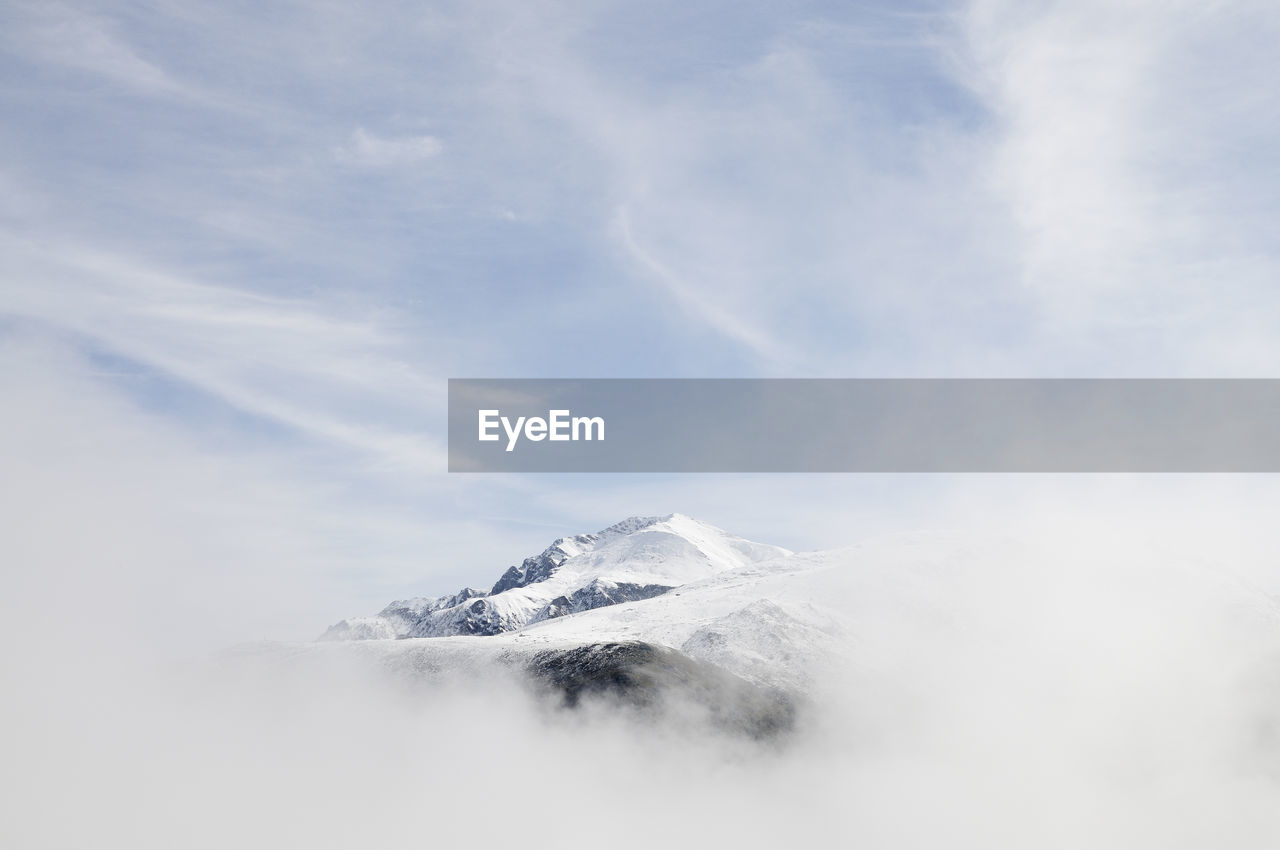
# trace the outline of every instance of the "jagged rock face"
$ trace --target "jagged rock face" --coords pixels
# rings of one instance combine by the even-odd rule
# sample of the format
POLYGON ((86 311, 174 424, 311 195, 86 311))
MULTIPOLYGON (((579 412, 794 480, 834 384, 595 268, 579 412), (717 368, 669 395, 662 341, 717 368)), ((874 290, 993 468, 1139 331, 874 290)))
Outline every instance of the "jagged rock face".
POLYGON ((603 540, 613 537, 630 535, 648 528, 666 519, 662 517, 632 517, 594 534, 585 534, 559 539, 537 556, 525 559, 519 567, 509 567, 492 588, 489 595, 495 595, 511 589, 520 588, 549 579, 565 561, 592 550, 603 540))
POLYGON ((467 635, 476 636, 491 636, 520 627, 523 621, 506 614, 487 598, 477 598, 471 601, 434 612, 430 612, 416 622, 408 633, 407 637, 437 637, 467 635))
POLYGON ((542 621, 607 606, 653 598, 674 589, 671 585, 650 584, 620 583, 598 579, 567 596, 563 595, 556 597, 530 620, 530 624, 542 621))
POLYGON ((581 548, 577 551, 582 551, 597 539, 595 535, 580 535, 570 540, 562 539, 555 542, 552 546, 536 557, 526 558, 519 567, 513 566, 508 569, 492 588, 489 595, 495 595, 511 589, 524 587, 530 584, 543 581, 551 577, 559 566, 572 555, 566 549, 569 543, 581 543, 581 548))
POLYGON ((424 598, 393 602, 381 611, 378 616, 396 621, 404 626, 403 633, 407 633, 415 623, 422 619, 425 615, 455 607, 469 600, 486 596, 486 592, 472 588, 465 588, 455 594, 434 599, 424 598))
POLYGON ((327 629, 319 640, 355 640, 392 639, 410 636, 417 625, 438 612, 450 610, 469 600, 486 597, 486 592, 472 588, 465 588, 457 593, 437 598, 421 597, 395 601, 389 604, 375 617, 360 617, 343 620, 327 629))

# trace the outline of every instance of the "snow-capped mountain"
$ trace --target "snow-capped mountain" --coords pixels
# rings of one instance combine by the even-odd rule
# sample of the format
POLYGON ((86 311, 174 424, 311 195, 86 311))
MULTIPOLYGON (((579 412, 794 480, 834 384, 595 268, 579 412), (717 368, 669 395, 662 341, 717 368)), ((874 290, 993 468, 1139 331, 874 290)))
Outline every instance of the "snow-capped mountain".
POLYGON ((887 535, 840 549, 798 553, 746 540, 678 513, 664 517, 631 518, 599 532, 558 539, 541 553, 503 571, 489 591, 468 588, 448 597, 394 601, 375 616, 343 620, 312 645, 258 648, 257 655, 282 660, 358 657, 410 678, 485 677, 496 671, 514 671, 572 704, 584 693, 641 705, 701 706, 713 724, 760 738, 788 729, 801 706, 822 698, 823 689, 849 677, 878 688, 890 681, 908 695, 919 671, 927 681, 939 662, 973 676, 1009 676, 1035 687, 1065 689, 1080 671, 1124 662, 1141 671, 1157 656, 1188 660, 1216 640, 1234 657, 1251 657, 1249 647, 1280 645, 1280 604, 1219 565, 1199 562, 1146 540, 1136 552, 1117 548, 1108 540, 1049 541, 978 532, 921 532, 887 535))
POLYGON ((515 631, 530 625, 617 604, 652 599, 678 587, 791 554, 779 547, 751 542, 684 515, 674 514, 662 517, 632 517, 599 532, 558 539, 539 554, 505 570, 488 592, 468 587, 447 597, 393 601, 376 616, 345 619, 326 630, 322 640, 355 640, 472 635, 491 636, 515 631))
MULTIPOLYGON (((353 653, 411 677, 485 676, 487 671, 517 670, 572 705, 586 693, 650 708, 669 697, 682 706, 700 706, 711 724, 755 737, 768 737, 790 728, 799 694, 807 690, 809 662, 820 657, 837 632, 830 616, 811 604, 769 600, 797 569, 791 552, 780 547, 752 542, 687 516, 674 514, 661 517, 632 517, 598 532, 557 539, 541 553, 505 570, 489 591, 467 588, 449 596, 395 601, 374 616, 346 619, 330 627, 313 647, 314 654, 353 653)), ((294 650, 279 646, 270 652, 294 658, 294 650)), ((801 573, 813 566, 799 561, 801 573)))

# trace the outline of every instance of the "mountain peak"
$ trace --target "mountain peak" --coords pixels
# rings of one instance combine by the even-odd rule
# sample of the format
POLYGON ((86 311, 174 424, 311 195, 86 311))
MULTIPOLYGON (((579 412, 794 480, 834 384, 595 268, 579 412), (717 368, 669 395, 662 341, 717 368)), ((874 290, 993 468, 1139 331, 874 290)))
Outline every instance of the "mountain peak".
POLYGON ((347 619, 328 629, 323 639, 363 639, 383 637, 431 637, 451 635, 491 635, 520 629, 529 624, 606 606, 652 598, 684 584, 726 571, 791 553, 786 550, 746 540, 684 514, 674 513, 658 516, 632 516, 595 533, 559 538, 542 552, 508 568, 488 592, 469 589, 440 599, 415 599, 390 605, 375 618, 347 619))
POLYGON ((597 533, 601 536, 613 534, 622 535, 631 534, 643 530, 659 523, 665 522, 674 518, 677 514, 670 514, 663 516, 631 516, 597 533))
POLYGON ((681 534, 699 530, 732 537, 722 529, 688 515, 680 513, 670 513, 658 516, 631 516, 600 531, 594 536, 601 537, 612 535, 629 535, 662 526, 661 530, 681 534))

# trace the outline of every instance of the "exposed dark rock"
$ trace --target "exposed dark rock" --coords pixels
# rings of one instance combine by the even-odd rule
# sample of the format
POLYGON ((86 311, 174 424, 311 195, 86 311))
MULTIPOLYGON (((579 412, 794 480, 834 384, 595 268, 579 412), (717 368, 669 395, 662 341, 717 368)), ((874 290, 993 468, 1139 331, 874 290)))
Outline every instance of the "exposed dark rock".
POLYGON ((495 595, 510 589, 524 587, 551 577, 562 563, 570 557, 568 549, 577 550, 588 547, 600 537, 594 534, 585 534, 569 538, 561 538, 537 556, 526 558, 520 566, 513 566, 508 568, 490 590, 489 595, 495 595))
POLYGON ((432 599, 421 598, 392 602, 380 612, 379 616, 392 620, 400 617, 407 623, 412 623, 426 615, 453 607, 473 598, 482 598, 488 595, 485 591, 472 588, 464 588, 457 593, 432 599))
POLYGON ((653 598, 672 590, 673 586, 654 584, 638 584, 598 579, 566 596, 562 595, 554 599, 529 620, 533 623, 603 607, 653 598))
POLYGON ((539 651, 525 662, 525 669, 535 680, 558 695, 566 709, 577 707, 585 700, 609 700, 646 712, 691 711, 702 714, 711 724, 723 730, 759 739, 776 737, 792 730, 796 721, 796 699, 783 691, 758 686, 708 663, 698 661, 676 650, 643 642, 629 641, 590 644, 572 648, 539 651))
POLYGON ((530 584, 546 580, 568 556, 554 547, 535 557, 526 558, 519 567, 512 566, 506 570, 490 591, 490 595, 495 595, 509 589, 524 587, 530 584))
POLYGON ((414 623, 409 633, 413 637, 470 636, 490 636, 519 627, 521 623, 504 616, 487 596, 441 610, 427 613, 414 623))

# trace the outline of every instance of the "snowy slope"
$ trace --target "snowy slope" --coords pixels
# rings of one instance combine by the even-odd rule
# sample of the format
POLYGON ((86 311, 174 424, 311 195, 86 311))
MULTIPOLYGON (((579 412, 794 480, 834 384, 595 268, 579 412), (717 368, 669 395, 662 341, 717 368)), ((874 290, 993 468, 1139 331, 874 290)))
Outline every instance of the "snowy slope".
POLYGON ((617 604, 654 598, 689 583, 789 554, 787 550, 746 540, 686 516, 675 514, 663 517, 633 517, 599 532, 558 539, 543 552, 507 569, 488 592, 467 588, 455 595, 436 599, 419 598, 391 603, 376 616, 347 619, 331 627, 322 637, 327 640, 355 640, 466 635, 494 635, 570 615, 617 604))
POLYGON ((1134 557, 1087 542, 1082 550, 1040 542, 952 532, 895 535, 837 550, 796 554, 747 541, 685 516, 660 518, 633 518, 596 534, 563 539, 504 574, 495 592, 468 591, 451 598, 393 603, 377 617, 346 620, 326 632, 328 639, 363 639, 362 648, 393 664, 445 668, 609 642, 638 642, 672 649, 760 685, 807 693, 833 662, 866 670, 897 670, 944 646, 964 646, 995 666, 1041 643, 1045 652, 1109 657, 1169 641, 1169 635, 1230 634, 1243 645, 1280 634, 1280 606, 1215 566, 1187 562, 1175 551, 1134 557), (430 640, 375 640, 393 637, 426 637, 430 640))

